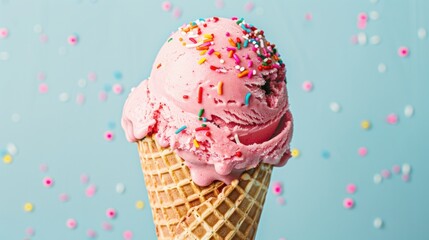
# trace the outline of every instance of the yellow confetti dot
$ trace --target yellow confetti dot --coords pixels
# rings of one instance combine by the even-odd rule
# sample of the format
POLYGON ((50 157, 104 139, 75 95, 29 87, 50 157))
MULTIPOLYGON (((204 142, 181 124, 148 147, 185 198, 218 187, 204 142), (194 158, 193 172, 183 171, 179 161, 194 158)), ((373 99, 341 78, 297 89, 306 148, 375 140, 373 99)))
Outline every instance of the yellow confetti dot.
POLYGON ((140 210, 144 208, 144 202, 140 200, 138 201, 137 201, 135 205, 137 209, 141 209, 140 210))
POLYGON ((6 164, 10 164, 12 161, 13 160, 11 155, 9 154, 7 154, 3 156, 3 162, 6 164))
POLYGON ((361 127, 366 130, 370 129, 371 127, 371 123, 367 120, 363 120, 361 123, 361 127))
POLYGON ((29 212, 33 211, 34 207, 32 203, 28 202, 24 204, 24 208, 23 206, 25 212, 29 212))
POLYGON ((300 156, 300 151, 297 149, 295 148, 291 150, 291 153, 292 157, 296 158, 300 156))

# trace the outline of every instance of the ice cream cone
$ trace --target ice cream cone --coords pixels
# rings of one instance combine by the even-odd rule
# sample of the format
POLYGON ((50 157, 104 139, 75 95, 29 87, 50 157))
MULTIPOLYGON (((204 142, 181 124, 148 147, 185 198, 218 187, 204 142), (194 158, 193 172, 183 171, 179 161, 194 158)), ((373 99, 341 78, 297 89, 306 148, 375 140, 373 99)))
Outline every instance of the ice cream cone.
POLYGON ((257 167, 243 173, 239 178, 228 185, 218 180, 205 187, 200 187, 193 182, 188 168, 182 159, 169 148, 162 148, 152 136, 148 136, 138 142, 138 147, 141 163, 158 239, 254 239, 262 211, 271 176, 272 166, 268 164, 261 164, 257 167))

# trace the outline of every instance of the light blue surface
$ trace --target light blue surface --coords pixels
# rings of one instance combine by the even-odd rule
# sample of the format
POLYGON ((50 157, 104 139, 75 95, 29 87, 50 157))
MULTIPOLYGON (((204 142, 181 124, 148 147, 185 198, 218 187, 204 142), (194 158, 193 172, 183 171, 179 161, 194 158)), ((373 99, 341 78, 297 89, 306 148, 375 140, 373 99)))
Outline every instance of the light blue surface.
POLYGON ((184 22, 207 16, 243 16, 247 21, 265 30, 269 40, 276 43, 286 63, 291 107, 296 122, 292 147, 300 149, 301 155, 291 160, 285 168, 275 169, 272 181, 282 181, 286 205, 279 205, 277 197, 270 190, 258 232, 258 239, 279 239, 283 237, 289 240, 332 239, 336 240, 387 239, 429 239, 428 217, 429 137, 429 40, 416 35, 419 28, 429 29, 429 1, 423 0, 366 0, 292 1, 253 1, 255 8, 250 12, 245 10, 246 1, 225 1, 224 7, 218 8, 215 1, 172 1, 173 8, 181 8, 183 15, 178 19, 173 18, 173 11, 163 11, 159 1, 82 0, 78 1, 0 0, 0 28, 5 27, 10 31, 9 37, 0 41, 0 150, 6 150, 9 143, 15 144, 19 151, 11 164, 0 163, 0 239, 69 240, 86 239, 86 230, 95 229, 99 239, 121 239, 124 230, 132 230, 135 239, 155 239, 155 234, 149 206, 140 211, 134 207, 137 199, 148 203, 143 177, 140 171, 136 146, 127 142, 120 126, 121 108, 130 89, 149 75, 150 68, 158 50, 168 35, 184 22), (411 181, 405 182, 396 174, 379 184, 374 184, 373 177, 382 170, 406 163, 412 166, 411 181), (366 30, 359 30, 356 25, 358 13, 378 11, 379 20, 369 20, 366 30), (98 100, 99 93, 117 82, 126 88, 121 96, 109 91, 107 102, 98 100), (91 199, 85 196, 86 186, 79 181, 82 174, 90 176, 89 183, 97 186, 97 193, 91 199), (86 79, 89 71, 98 74, 95 82, 87 81, 86 87, 78 87, 78 79, 86 79), (351 37, 361 32, 367 35, 367 44, 352 44, 351 37), (110 221, 104 214, 109 206, 118 210, 118 217, 110 221), (400 58, 396 52, 401 45, 410 48, 410 57, 400 58), (389 125, 385 119, 390 112, 399 115, 399 124, 389 125), (78 220, 78 228, 72 231, 64 225, 68 217, 78 220), (345 197, 352 197, 357 205, 349 211, 342 204, 345 197), (314 83, 314 91, 307 93, 300 86, 306 79, 314 83), (77 46, 67 44, 67 37, 75 32, 80 37, 77 46), (44 187, 41 180, 46 176, 52 177, 56 183, 49 189, 44 187), (404 115, 404 107, 409 104, 415 108, 415 115, 409 118, 404 115), (48 38, 45 44, 39 40, 41 34, 33 30, 39 24, 48 38), (116 136, 113 142, 104 141, 104 132, 111 129, 116 136), (24 202, 32 202, 36 208, 30 214, 23 211, 24 202), (345 189, 348 183, 356 183, 358 191, 350 195, 345 189), (125 183, 126 193, 118 194, 114 190, 117 183, 125 183), (360 122, 369 119, 373 127, 368 131, 361 129, 360 122), (37 87, 43 82, 49 86, 48 94, 40 94, 37 87), (379 216, 385 224, 381 229, 374 228, 373 221, 379 216), (87 98, 83 105, 76 104, 75 98, 80 92, 87 98), (330 110, 331 101, 342 105, 339 114, 330 110), (58 200, 59 193, 69 193, 70 200, 64 203, 58 200), (357 153, 359 147, 368 147, 368 156, 360 157, 357 153), (59 93, 69 93, 69 102, 59 102, 59 93), (377 34, 382 41, 377 45, 371 44, 370 37, 377 34), (103 221, 113 224, 113 231, 102 230, 103 221), (387 66, 386 73, 379 73, 377 69, 381 62, 387 66), (27 236, 25 230, 30 227, 36 231, 33 237, 27 236), (39 72, 47 73, 44 81, 36 79, 39 72), (49 167, 46 173, 38 169, 43 163, 49 167), (306 12, 313 15, 311 22, 305 19, 306 12), (12 116, 21 118, 18 122, 11 120, 12 116))

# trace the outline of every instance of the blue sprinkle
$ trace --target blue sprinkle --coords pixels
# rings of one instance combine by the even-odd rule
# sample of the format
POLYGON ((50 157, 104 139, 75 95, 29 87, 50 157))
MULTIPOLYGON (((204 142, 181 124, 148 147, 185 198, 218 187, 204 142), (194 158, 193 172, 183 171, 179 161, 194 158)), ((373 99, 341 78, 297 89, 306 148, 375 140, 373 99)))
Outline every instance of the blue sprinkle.
POLYGON ((181 127, 175 131, 175 134, 177 134, 181 132, 182 131, 187 128, 185 125, 181 127))
POLYGON ((110 92, 112 88, 113 87, 109 84, 105 84, 104 87, 105 92, 110 92))
POLYGON ((115 71, 114 74, 113 73, 115 79, 120 80, 122 79, 123 75, 121 71, 115 71))
POLYGON ((251 94, 252 93, 248 92, 245 97, 245 105, 248 106, 249 104, 249 102, 251 94))
POLYGON ((249 40, 248 42, 247 38, 244 42, 243 46, 245 49, 248 45, 249 40))
POLYGON ((326 150, 323 150, 321 154, 322 158, 326 159, 330 158, 330 152, 326 150))
POLYGON ((117 124, 113 121, 109 121, 111 122, 108 122, 108 128, 111 130, 115 129, 116 125, 117 124))
POLYGON ((246 28, 244 24, 242 24, 241 27, 242 29, 249 33, 251 32, 251 30, 247 28, 246 28))
POLYGON ((204 117, 202 118, 203 122, 207 122, 207 118, 204 117))

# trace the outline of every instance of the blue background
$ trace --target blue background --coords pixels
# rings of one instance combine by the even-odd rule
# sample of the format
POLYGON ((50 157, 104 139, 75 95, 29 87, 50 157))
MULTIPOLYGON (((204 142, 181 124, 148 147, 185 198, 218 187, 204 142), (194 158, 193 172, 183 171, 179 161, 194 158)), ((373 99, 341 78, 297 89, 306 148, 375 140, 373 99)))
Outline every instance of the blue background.
POLYGON ((292 147, 300 150, 300 155, 290 160, 286 167, 275 169, 272 180, 282 182, 285 205, 278 204, 279 197, 269 192, 258 232, 258 239, 284 239, 293 240, 320 239, 429 239, 429 192, 428 120, 429 116, 429 41, 427 37, 418 37, 418 29, 429 29, 429 0, 324 0, 253 1, 254 9, 246 8, 248 1, 215 1, 171 1, 171 11, 162 10, 162 1, 84 0, 77 1, 19 0, 0 0, 0 27, 9 28, 9 37, 0 40, 0 158, 13 152, 11 164, 0 163, 0 239, 66 239, 87 239, 86 230, 95 229, 99 239, 121 239, 125 230, 133 231, 134 239, 156 239, 149 204, 140 210, 135 207, 136 201, 148 202, 135 144, 127 143, 120 125, 121 110, 129 90, 150 74, 150 68, 158 50, 171 32, 183 23, 207 16, 242 16, 249 22, 265 30, 269 40, 276 43, 286 63, 291 107, 296 122, 292 147), (401 174, 394 174, 377 185, 372 178, 381 171, 406 163, 411 164, 410 182, 402 181, 401 174), (372 13, 365 29, 357 29, 357 17, 360 12, 372 13), (91 199, 85 195, 85 189, 91 184, 97 186, 97 193, 91 199), (116 219, 108 219, 104 213, 109 206, 119 211, 116 219), (409 47, 410 55, 404 59, 397 55, 399 46, 409 47), (68 229, 65 224, 68 218, 75 218, 79 224, 75 230, 68 229), (76 33, 80 39, 76 47, 68 44, 67 37, 76 33), (403 112, 406 105, 413 105, 416 114, 408 118, 403 112), (393 112, 399 119, 398 124, 388 124, 385 117, 393 112), (343 199, 351 197, 356 205, 351 209, 343 208, 343 199), (56 183, 50 188, 44 187, 42 180, 47 176, 52 177, 56 183), (311 93, 302 90, 303 81, 310 81, 315 85, 311 93), (122 84, 124 92, 118 95, 111 91, 112 84, 122 84), (345 191, 348 183, 355 183, 358 191, 352 195, 345 191), (122 194, 115 192, 116 183, 123 183, 127 190, 122 194), (383 227, 379 230, 372 225, 377 216, 383 220, 383 227), (329 108, 332 101, 341 105, 341 111, 335 113, 329 108), (106 141, 103 134, 110 129, 114 134, 114 141, 106 141), (23 207, 26 202, 34 203, 33 212, 24 212, 23 207), (70 195, 69 202, 62 202, 57 198, 61 192, 70 195), (364 130, 360 125, 363 120, 370 120, 372 128, 364 130), (43 83, 49 86, 47 94, 40 94, 38 88, 43 83), (357 153, 360 146, 368 149, 368 156, 362 157, 357 153), (85 104, 76 103, 77 94, 85 95, 85 104), (85 184, 80 181, 81 174, 89 175, 89 183, 85 184), (103 221, 114 226, 110 232, 102 228, 103 221), (87 74, 96 73, 97 81, 88 81, 87 74), (99 101, 100 91, 108 95, 106 101, 99 101), (380 36, 380 44, 370 41, 371 36, 380 36), (60 93, 70 98, 66 103, 59 100, 60 93), (35 230, 34 237, 26 234, 27 227, 35 230), (359 34, 361 41, 356 44, 350 39, 359 34), (378 72, 380 62, 387 67, 385 72, 378 72), (37 78, 39 73, 46 73, 46 79, 42 81, 37 78), (42 164, 49 168, 46 172, 38 170, 42 164), (9 147, 12 142, 18 150, 17 154, 9 147), (173 15, 180 9, 182 15, 178 18, 173 15), (311 21, 305 18, 306 13, 312 15, 311 21), (40 37, 48 37, 46 42, 40 41, 40 37))

